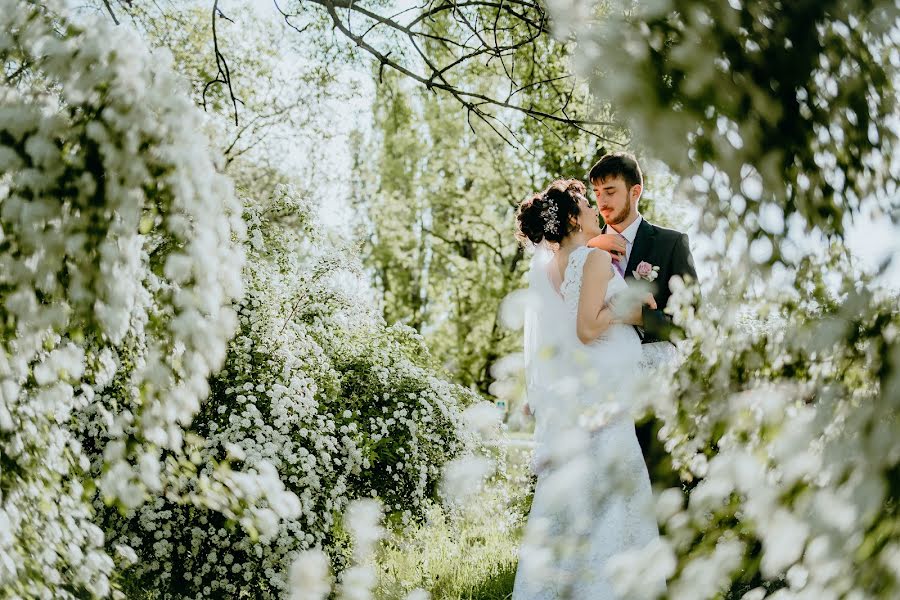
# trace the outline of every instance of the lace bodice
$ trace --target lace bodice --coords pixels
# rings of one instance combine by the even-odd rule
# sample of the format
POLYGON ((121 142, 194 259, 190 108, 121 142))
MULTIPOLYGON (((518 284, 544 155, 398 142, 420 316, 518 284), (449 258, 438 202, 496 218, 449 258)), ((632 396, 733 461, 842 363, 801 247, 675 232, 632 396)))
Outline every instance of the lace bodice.
MULTIPOLYGON (((560 292, 570 313, 577 314, 583 280, 584 266, 590 253, 596 251, 602 251, 584 246, 574 249, 569 257, 562 282, 560 286, 560 292)), ((608 301, 613 297, 627 288, 627 284, 619 273, 610 265, 612 277, 608 283, 605 300, 608 301)))
MULTIPOLYGON (((535 440, 540 444, 544 439, 576 425, 583 412, 600 410, 608 414, 610 419, 623 417, 631 401, 631 391, 641 357, 640 340, 633 326, 619 323, 611 325, 597 338, 586 344, 579 339, 577 328, 577 314, 581 294, 585 263, 593 248, 579 247, 570 254, 559 290, 562 298, 558 316, 545 315, 559 333, 553 352, 542 359, 550 368, 545 370, 541 376, 546 384, 545 398, 537 396, 535 440), (540 405, 545 401, 554 409, 540 411, 540 405)), ((627 290, 627 284, 618 272, 614 272, 607 286, 605 298, 607 302, 617 294, 627 290)))

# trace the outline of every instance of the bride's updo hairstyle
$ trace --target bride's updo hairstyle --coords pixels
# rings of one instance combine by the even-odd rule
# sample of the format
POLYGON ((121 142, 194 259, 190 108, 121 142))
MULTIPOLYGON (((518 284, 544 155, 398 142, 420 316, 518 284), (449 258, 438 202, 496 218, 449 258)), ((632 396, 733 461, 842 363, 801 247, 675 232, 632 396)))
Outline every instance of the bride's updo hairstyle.
POLYGON ((520 203, 516 216, 517 224, 516 237, 522 242, 528 240, 536 245, 545 240, 552 243, 559 243, 577 227, 577 220, 580 210, 578 203, 578 196, 587 193, 583 183, 576 179, 554 180, 545 191, 534 194, 520 203))

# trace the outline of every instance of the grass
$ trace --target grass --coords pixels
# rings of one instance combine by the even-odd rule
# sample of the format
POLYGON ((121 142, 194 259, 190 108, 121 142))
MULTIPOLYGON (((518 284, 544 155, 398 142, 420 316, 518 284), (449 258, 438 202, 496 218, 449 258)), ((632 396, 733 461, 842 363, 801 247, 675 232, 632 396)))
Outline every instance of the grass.
POLYGON ((379 555, 380 576, 376 596, 378 600, 402 600, 411 589, 422 588, 429 591, 433 600, 505 600, 511 597, 516 570, 518 546, 533 488, 528 462, 531 453, 528 448, 514 446, 497 450, 498 472, 487 482, 482 491, 464 506, 450 509, 435 505, 428 510, 425 524, 411 528, 384 544, 379 555))

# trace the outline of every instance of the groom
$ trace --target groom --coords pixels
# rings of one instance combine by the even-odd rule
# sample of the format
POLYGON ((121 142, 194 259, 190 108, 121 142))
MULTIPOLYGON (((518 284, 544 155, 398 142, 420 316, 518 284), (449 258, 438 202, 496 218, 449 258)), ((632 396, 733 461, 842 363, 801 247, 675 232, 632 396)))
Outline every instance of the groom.
MULTIPOLYGON (((590 240, 587 245, 609 251, 613 258, 613 265, 630 283, 637 275, 642 279, 652 279, 650 285, 656 304, 655 310, 645 305, 629 319, 636 327, 643 343, 668 343, 675 329, 671 316, 664 313, 671 294, 670 283, 672 276, 698 281, 686 234, 654 225, 643 219, 637 207, 643 188, 643 179, 640 167, 633 155, 625 152, 605 154, 590 170, 589 176, 595 195, 598 209, 605 221, 602 234, 590 240)), ((637 436, 652 476, 659 459, 666 458, 655 435, 659 424, 652 420, 637 426, 637 436)))

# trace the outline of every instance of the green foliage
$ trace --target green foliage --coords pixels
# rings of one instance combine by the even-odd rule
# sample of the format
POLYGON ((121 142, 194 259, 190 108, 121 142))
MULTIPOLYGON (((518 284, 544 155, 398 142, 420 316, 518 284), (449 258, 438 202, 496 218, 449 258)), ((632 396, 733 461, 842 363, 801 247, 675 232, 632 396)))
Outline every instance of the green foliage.
MULTIPOLYGON (((451 96, 422 89, 391 71, 380 71, 374 108, 376 136, 358 152, 354 200, 363 220, 358 237, 365 239, 364 260, 373 276, 386 322, 401 322, 421 332, 433 353, 456 381, 487 394, 494 379, 491 370, 497 359, 521 348, 520 334, 505 329, 498 318, 501 301, 521 285, 527 263, 525 253, 512 236, 515 208, 524 197, 545 187, 553 178, 585 178, 590 167, 602 154, 626 141, 628 133, 615 123, 612 107, 594 102, 583 83, 571 75, 572 44, 553 41, 538 47, 522 46, 502 61, 486 64, 460 63, 452 74, 470 90, 488 92, 499 86, 512 86, 519 101, 541 111, 552 111, 562 97, 568 98, 565 114, 575 120, 591 120, 593 134, 547 119, 517 118, 511 113, 486 124, 451 96), (504 65, 518 65, 514 71, 504 69, 504 65)), ((671 178, 650 168, 647 174, 647 195, 641 200, 641 212, 659 223, 679 225, 652 197, 672 184, 671 178)), ((428 27, 437 36, 457 26, 449 15, 442 15, 428 27)), ((427 49, 441 60, 450 60, 454 54, 437 43, 427 49)))
POLYGON ((491 354, 510 346, 509 334, 498 329, 496 318, 500 300, 514 287, 521 275, 521 252, 507 235, 515 203, 531 186, 530 180, 512 172, 508 151, 500 141, 483 140, 471 132, 452 100, 408 92, 401 83, 388 77, 379 89, 376 114, 381 134, 376 144, 380 167, 372 176, 363 209, 368 227, 369 242, 365 249, 365 261, 382 296, 383 313, 388 322, 400 321, 422 332, 434 354, 460 383, 486 391, 491 354), (496 173, 509 174, 504 182, 496 173))
MULTIPOLYGON (((573 135, 558 125, 526 120, 513 132, 521 144, 511 145, 479 120, 469 118, 453 99, 414 88, 387 72, 377 89, 375 111, 378 136, 364 152, 378 162, 367 165, 361 156, 357 159, 364 173, 358 201, 366 223, 365 265, 370 268, 381 296, 385 320, 402 322, 421 332, 435 355, 458 382, 486 393, 492 380, 490 369, 496 359, 518 348, 519 337, 500 326, 498 311, 502 298, 520 286, 525 266, 524 253, 511 234, 517 202, 558 176, 583 177, 595 157, 596 139, 586 134, 573 135)), ((502 73, 498 66, 476 68, 470 65, 467 72, 473 85, 490 86, 502 73)), ((552 102, 551 91, 539 86, 520 92, 537 106, 552 102)), ((560 45, 547 51, 546 61, 555 61, 561 75, 568 50, 560 45)), ((574 114, 588 110, 585 98, 571 107, 574 114)))
POLYGON ((379 554, 380 575, 375 597, 379 600, 401 598, 412 589, 419 587, 429 591, 433 600, 504 600, 510 597, 516 572, 518 543, 533 488, 533 479, 528 462, 531 456, 531 449, 511 445, 500 454, 498 472, 486 482, 484 488, 461 507, 445 508, 436 505, 428 508, 426 521, 385 542, 379 554))
POLYGON ((592 31, 574 23, 583 52, 603 56, 604 77, 593 77, 594 90, 621 110, 640 143, 652 144, 654 153, 693 184, 686 192, 705 209, 701 225, 709 231, 722 224, 747 231, 753 239, 767 237, 773 247, 767 263, 791 259, 781 255, 778 241, 785 231, 780 225, 796 214, 807 229, 816 228, 827 234, 842 235, 848 216, 860 211, 863 200, 881 196, 880 206, 889 210, 894 193, 896 122, 897 4, 885 1, 766 2, 730 3, 701 0, 671 0, 644 4, 592 31))

